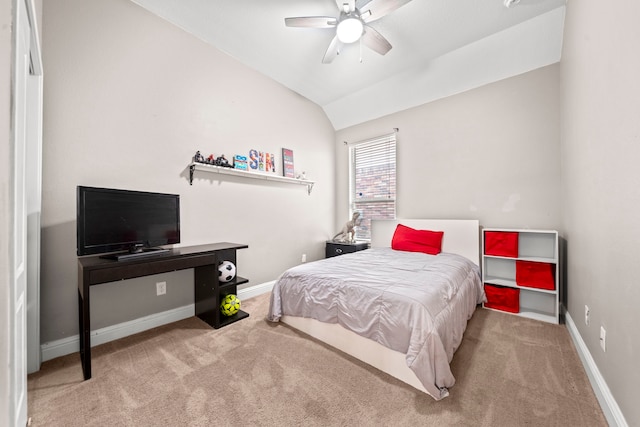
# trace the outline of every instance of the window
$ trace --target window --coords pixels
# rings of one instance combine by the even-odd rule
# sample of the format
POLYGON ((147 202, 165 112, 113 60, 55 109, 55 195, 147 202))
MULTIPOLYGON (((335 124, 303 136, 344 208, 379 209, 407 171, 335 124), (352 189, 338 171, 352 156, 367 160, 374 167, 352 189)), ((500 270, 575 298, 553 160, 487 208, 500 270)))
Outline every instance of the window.
POLYGON ((396 137, 394 133, 376 138, 352 144, 350 148, 350 215, 357 211, 361 214, 361 221, 356 230, 356 240, 371 241, 371 219, 395 219, 396 177, 396 137))

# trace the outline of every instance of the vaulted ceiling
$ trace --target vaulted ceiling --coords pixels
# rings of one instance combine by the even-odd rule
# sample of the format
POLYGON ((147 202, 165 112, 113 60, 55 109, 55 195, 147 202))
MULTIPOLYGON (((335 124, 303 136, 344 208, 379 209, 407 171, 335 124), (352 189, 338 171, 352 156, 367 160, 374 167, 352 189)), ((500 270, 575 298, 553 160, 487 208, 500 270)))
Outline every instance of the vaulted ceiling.
MULTIPOLYGON (((554 63, 560 60, 566 0, 516 0, 507 8, 503 0, 413 0, 384 17, 370 24, 392 44, 392 48, 384 57, 357 43, 344 45, 338 57, 330 64, 323 64, 322 59, 335 33, 335 29, 295 28, 285 26, 284 18, 304 16, 338 16, 337 0, 131 0, 321 106, 337 130, 554 63)), ((367 4, 368 0, 358 0, 357 5, 367 4)))

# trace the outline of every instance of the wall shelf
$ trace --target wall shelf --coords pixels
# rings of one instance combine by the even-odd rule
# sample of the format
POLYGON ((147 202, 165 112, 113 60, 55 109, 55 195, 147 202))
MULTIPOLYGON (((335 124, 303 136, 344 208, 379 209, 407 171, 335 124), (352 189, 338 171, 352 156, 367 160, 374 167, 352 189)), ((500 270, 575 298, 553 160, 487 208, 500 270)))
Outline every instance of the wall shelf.
POLYGON ((189 163, 189 179, 190 185, 192 185, 194 172, 199 171, 224 175, 228 175, 239 176, 252 179, 257 179, 291 184, 300 185, 306 185, 307 187, 308 194, 310 194, 315 183, 314 181, 292 178, 261 172, 255 172, 206 164, 195 162, 189 163))

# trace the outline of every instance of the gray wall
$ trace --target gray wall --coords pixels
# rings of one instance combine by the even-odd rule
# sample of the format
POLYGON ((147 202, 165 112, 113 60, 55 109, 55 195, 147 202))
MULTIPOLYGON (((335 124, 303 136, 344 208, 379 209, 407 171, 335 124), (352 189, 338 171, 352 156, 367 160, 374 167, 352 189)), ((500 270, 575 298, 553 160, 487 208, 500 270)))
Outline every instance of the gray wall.
MULTIPOLYGON (((45 68, 42 231, 41 341, 45 343, 77 334, 77 280, 75 247, 76 185, 87 185, 175 193, 181 195, 182 245, 227 241, 249 244, 249 248, 238 252, 238 271, 250 280, 249 286, 272 280, 287 268, 299 263, 304 252, 310 261, 324 256, 324 241, 334 233, 334 131, 321 108, 127 0, 102 2, 75 0, 50 0, 43 4, 43 59, 45 68), (310 196, 305 187, 199 173, 190 187, 187 166, 196 150, 221 155, 246 154, 252 148, 277 154, 280 169, 282 147, 293 149, 296 168, 317 182, 310 196)), ((92 295, 92 328, 98 328, 192 303, 193 271, 186 271, 94 287, 92 295), (167 281, 167 296, 155 296, 155 281, 167 281)))
MULTIPOLYGON (((478 219, 484 227, 505 227, 558 229, 561 225, 559 191, 560 169, 559 146, 559 68, 556 64, 447 98, 397 113, 336 132, 337 183, 348 183, 348 149, 343 143, 361 140, 399 128, 397 136, 397 218, 464 218, 478 219)), ((348 185, 342 185, 337 188, 337 221, 345 220, 348 214, 348 185)))
POLYGON ((637 367, 640 350, 640 309, 640 286, 637 267, 640 255, 640 174, 638 167, 640 148, 640 58, 638 54, 640 2, 626 2, 616 7, 604 2, 569 2, 567 9, 563 57, 561 65, 562 95, 562 194, 563 222, 568 244, 568 310, 608 386, 630 425, 640 425, 639 391, 640 373, 637 367), (604 353, 599 347, 599 332, 601 324, 607 331, 607 347, 604 353), (584 320, 584 305, 591 307, 591 325, 586 326, 584 320))

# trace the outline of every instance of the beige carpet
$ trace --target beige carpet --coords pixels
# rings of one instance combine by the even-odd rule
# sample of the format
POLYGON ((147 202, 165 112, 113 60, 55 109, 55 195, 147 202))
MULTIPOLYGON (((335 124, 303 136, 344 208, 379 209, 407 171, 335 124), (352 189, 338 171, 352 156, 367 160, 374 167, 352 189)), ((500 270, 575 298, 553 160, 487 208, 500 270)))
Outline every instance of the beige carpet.
POLYGON ((273 325, 264 320, 269 305, 267 294, 243 302, 243 308, 252 314, 249 318, 216 331, 196 318, 191 318, 93 348, 93 378, 83 382, 78 353, 45 362, 40 371, 29 376, 28 410, 34 426, 317 426, 603 426, 607 425, 567 331, 563 325, 552 325, 479 308, 470 321, 464 340, 454 357, 451 366, 458 383, 450 389, 450 396, 439 402, 403 383, 284 325, 273 325))

